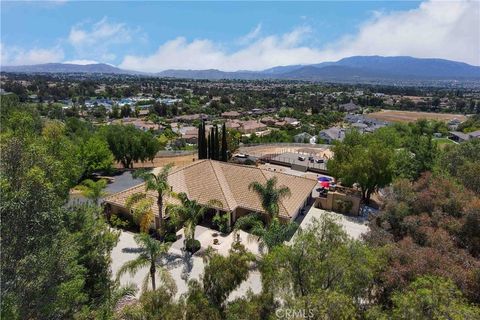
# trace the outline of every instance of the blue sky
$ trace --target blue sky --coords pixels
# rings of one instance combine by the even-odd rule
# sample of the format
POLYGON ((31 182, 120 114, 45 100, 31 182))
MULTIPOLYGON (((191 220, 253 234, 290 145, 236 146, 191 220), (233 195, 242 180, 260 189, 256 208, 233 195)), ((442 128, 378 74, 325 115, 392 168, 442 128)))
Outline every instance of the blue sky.
POLYGON ((130 69, 146 71, 158 71, 170 68, 189 69, 217 68, 224 70, 250 69, 257 70, 277 65, 313 63, 355 55, 406 55, 445 58, 480 65, 479 4, 473 1, 440 2, 434 1, 398 1, 272 2, 72 2, 67 1, 45 2, 9 2, 1 1, 1 64, 6 65, 30 64, 50 62, 103 62, 130 69))

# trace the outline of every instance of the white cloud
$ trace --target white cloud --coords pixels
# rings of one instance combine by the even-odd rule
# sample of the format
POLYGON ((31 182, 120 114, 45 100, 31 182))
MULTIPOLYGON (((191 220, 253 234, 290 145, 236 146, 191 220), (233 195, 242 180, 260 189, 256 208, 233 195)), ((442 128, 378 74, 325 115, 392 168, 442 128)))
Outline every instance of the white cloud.
POLYGON ((213 68, 230 71, 243 69, 258 70, 280 65, 317 63, 328 60, 334 60, 353 55, 409 55, 417 57, 433 57, 449 59, 480 65, 480 48, 479 3, 475 1, 448 2, 426 1, 417 8, 409 11, 399 11, 388 13, 374 12, 371 19, 359 27, 358 31, 322 48, 313 48, 305 44, 312 31, 307 27, 299 27, 286 34, 260 37, 261 24, 243 38, 245 44, 235 52, 227 52, 222 44, 208 39, 196 39, 190 42, 181 37, 165 42, 153 54, 144 56, 126 55, 119 67, 133 70, 146 71, 159 71, 167 69, 206 69, 213 68))
POLYGON ((168 69, 204 69, 215 68, 232 71, 241 69, 258 70, 271 66, 282 64, 311 63, 318 62, 319 54, 313 49, 300 45, 310 29, 305 27, 300 27, 282 35, 272 35, 258 39, 239 50, 230 54, 225 52, 223 47, 219 44, 207 39, 199 39, 189 42, 182 36, 162 44, 153 55, 145 57, 127 55, 119 66, 131 70, 148 71, 158 71, 168 69))
POLYGON ((254 40, 257 39, 260 34, 262 28, 262 24, 260 22, 258 25, 247 34, 239 38, 237 42, 240 44, 244 45, 249 43, 254 40))
POLYGON ((476 1, 428 1, 422 3, 417 9, 401 12, 395 12, 388 14, 376 12, 373 19, 364 24, 356 35, 346 37, 334 45, 330 47, 330 51, 337 51, 339 55, 344 56, 361 54, 366 55, 409 55, 417 57, 436 57, 467 62, 471 64, 480 65, 480 3, 476 1))
POLYGON ((64 53, 62 49, 58 46, 51 48, 33 48, 28 50, 18 47, 8 47, 4 44, 0 42, 0 64, 5 66, 10 65, 27 65, 47 63, 58 62, 62 61, 64 57, 64 53))
POLYGON ((133 37, 138 31, 130 28, 123 23, 117 23, 111 22, 105 17, 97 22, 91 24, 83 23, 73 26, 69 32, 68 41, 74 48, 77 56, 81 59, 108 61, 112 61, 116 58, 115 54, 111 52, 113 46, 130 43, 132 41, 133 37))

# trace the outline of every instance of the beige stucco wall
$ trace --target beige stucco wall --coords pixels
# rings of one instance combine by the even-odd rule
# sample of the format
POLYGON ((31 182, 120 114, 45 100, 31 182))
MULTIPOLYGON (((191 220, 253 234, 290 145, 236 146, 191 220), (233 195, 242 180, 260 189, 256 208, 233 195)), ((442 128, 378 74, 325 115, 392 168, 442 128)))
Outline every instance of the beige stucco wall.
POLYGON ((361 200, 359 197, 348 195, 342 193, 336 192, 328 192, 328 193, 326 198, 320 197, 316 199, 314 206, 321 209, 339 212, 338 204, 337 201, 340 200, 346 201, 351 201, 352 205, 351 210, 350 208, 349 214, 356 216, 358 216, 360 210, 361 200))

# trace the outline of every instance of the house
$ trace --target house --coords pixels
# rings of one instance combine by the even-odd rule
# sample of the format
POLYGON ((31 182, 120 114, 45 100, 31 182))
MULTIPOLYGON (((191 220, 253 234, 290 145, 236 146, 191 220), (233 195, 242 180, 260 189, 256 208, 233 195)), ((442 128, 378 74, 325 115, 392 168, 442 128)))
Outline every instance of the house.
POLYGON ((454 118, 448 122, 448 126, 449 130, 454 131, 456 131, 457 130, 459 125, 463 122, 456 118, 454 118))
POLYGON ((480 137, 480 130, 476 130, 478 131, 471 132, 468 134, 471 140, 472 139, 479 139, 480 137))
POLYGON ((345 131, 343 128, 337 127, 332 127, 327 129, 320 131, 319 136, 318 134, 319 139, 323 141, 328 144, 332 144, 335 141, 341 141, 344 139, 345 135, 345 131))
POLYGON ((274 118, 270 116, 266 116, 268 117, 264 117, 259 121, 267 125, 273 125, 275 124, 277 120, 274 118))
POLYGON ((469 135, 462 132, 455 131, 451 131, 450 133, 449 131, 449 138, 454 141, 458 142, 462 142, 467 141, 471 138, 470 137, 469 135))
POLYGON ((306 132, 304 132, 299 134, 298 134, 294 136, 294 141, 297 143, 310 143, 311 140, 313 136, 306 132))
POLYGON ((351 101, 348 103, 344 104, 340 104, 339 106, 339 110, 340 110, 351 113, 356 111, 360 110, 360 107, 351 101))
POLYGON ((158 132, 164 129, 164 127, 151 121, 146 120, 137 118, 123 118, 125 119, 115 120, 114 119, 113 123, 119 123, 127 125, 132 125, 136 127, 138 129, 145 131, 151 131, 158 132))
MULTIPOLYGON (((285 221, 293 221, 306 205, 313 202, 312 193, 317 184, 317 180, 265 170, 254 167, 221 162, 212 160, 198 160, 189 165, 174 170, 169 174, 168 179, 172 191, 177 194, 183 192, 192 200, 196 201, 200 204, 227 214, 231 225, 239 218, 255 211, 265 215, 265 211, 262 207, 260 198, 255 192, 249 189, 249 185, 253 182, 265 184, 268 179, 276 177, 278 186, 288 186, 292 195, 279 200, 279 218, 285 221), (211 204, 211 200, 216 200, 222 205, 217 207, 211 204)), ((129 211, 126 207, 126 202, 130 195, 145 191, 145 184, 143 183, 132 188, 107 196, 104 201, 107 215, 114 214, 130 215, 129 211)), ((170 196, 164 199, 164 212, 163 217, 168 218, 167 203, 178 203, 177 199, 170 196)), ((156 192, 148 191, 146 196, 156 199, 156 192)), ((157 222, 159 218, 157 206, 152 207, 157 222)))
POLYGON ((208 116, 204 114, 194 114, 190 115, 186 115, 176 116, 174 119, 174 121, 181 122, 193 122, 197 120, 204 120, 208 119, 208 116))
POLYGON ((480 139, 480 130, 479 130, 472 132, 468 133, 464 133, 456 131, 453 131, 449 132, 449 138, 454 141, 458 142, 462 142, 467 141, 474 139, 480 139))
POLYGON ((267 126, 264 124, 258 121, 254 120, 249 120, 247 121, 241 121, 239 131, 245 134, 249 134, 257 132, 266 130, 267 126))
POLYGON ((285 122, 286 122, 288 126, 296 127, 300 125, 300 122, 295 118, 286 117, 282 120, 285 122))
POLYGON ((225 122, 225 123, 227 129, 240 130, 238 129, 242 126, 241 125, 238 121, 232 120, 234 121, 229 121, 225 122))
POLYGON ((241 113, 240 113, 236 111, 227 111, 225 112, 224 112, 220 115, 224 118, 237 118, 241 116, 241 113))

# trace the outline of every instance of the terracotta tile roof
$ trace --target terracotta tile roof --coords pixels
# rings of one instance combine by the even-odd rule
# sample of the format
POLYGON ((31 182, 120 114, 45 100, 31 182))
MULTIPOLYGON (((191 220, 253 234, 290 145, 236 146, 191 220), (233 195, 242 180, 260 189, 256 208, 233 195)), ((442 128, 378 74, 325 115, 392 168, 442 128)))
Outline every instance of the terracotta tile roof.
MULTIPOLYGON (((208 160, 199 160, 187 166, 175 169, 170 174, 168 179, 173 191, 177 193, 185 192, 190 199, 194 199, 205 206, 211 200, 219 200, 223 206, 223 210, 232 211, 239 207, 258 212, 263 212, 259 196, 254 192, 248 189, 249 184, 254 181, 264 184, 267 179, 276 176, 278 180, 277 186, 289 186, 292 195, 281 200, 279 215, 288 218, 293 217, 316 185, 316 180, 265 170, 259 168, 208 160)), ((109 196, 104 201, 116 205, 124 206, 126 199, 132 194, 145 191, 144 183, 134 187, 109 196)), ((168 197, 164 203, 178 203, 176 199, 168 197)), ((156 193, 149 191, 148 195, 156 199, 156 193)), ((158 214, 157 206, 153 206, 154 213, 158 214)))

